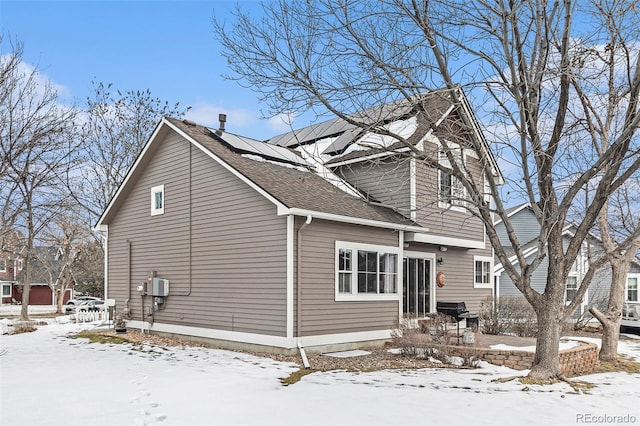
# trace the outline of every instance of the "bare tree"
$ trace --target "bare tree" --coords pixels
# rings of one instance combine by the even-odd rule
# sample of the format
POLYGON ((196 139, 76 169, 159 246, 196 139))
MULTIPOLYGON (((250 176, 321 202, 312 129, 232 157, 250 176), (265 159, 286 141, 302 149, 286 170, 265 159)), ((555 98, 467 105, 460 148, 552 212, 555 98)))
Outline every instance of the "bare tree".
POLYGON ((624 293, 628 274, 631 264, 637 257, 637 253, 640 246, 640 223, 635 210, 637 203, 628 196, 627 187, 623 187, 616 195, 614 206, 618 214, 609 214, 610 210, 609 205, 605 204, 598 218, 598 226, 605 249, 607 259, 611 266, 612 275, 606 311, 602 312, 597 306, 591 307, 589 311, 603 326, 603 335, 599 358, 603 361, 616 361, 618 357, 617 349, 618 345, 623 308, 625 297, 624 293), (623 234, 627 230, 624 240, 621 244, 616 240, 615 235, 623 234), (612 230, 612 225, 616 227, 616 231, 612 230))
POLYGON ((41 79, 37 69, 24 64, 21 59, 22 47, 18 45, 7 55, 0 56, 0 100, 0 156, 4 162, 0 185, 2 193, 2 229, 18 231, 22 237, 20 253, 23 260, 24 286, 23 290, 21 319, 28 320, 29 295, 32 259, 36 240, 50 219, 65 208, 66 198, 59 190, 60 177, 66 173, 71 165, 77 142, 73 137, 75 110, 58 103, 58 94, 51 84, 41 79))
POLYGON ((122 91, 113 89, 111 84, 93 82, 93 94, 87 98, 85 122, 82 129, 82 148, 83 166, 79 175, 74 174, 68 177, 68 185, 73 196, 86 210, 90 217, 89 222, 94 223, 106 207, 113 196, 160 119, 164 116, 182 117, 189 108, 181 108, 178 102, 172 105, 168 102, 152 97, 150 90, 136 90, 122 91))
POLYGON ((461 118, 454 128, 432 128, 443 142, 449 170, 466 190, 465 207, 484 222, 489 240, 511 280, 534 308, 540 326, 531 376, 539 380, 561 376, 559 361, 559 341, 563 325, 578 306, 595 271, 592 267, 572 303, 565 307, 564 299, 566 279, 583 243, 611 193, 637 172, 640 165, 637 140, 640 73, 637 42, 633 32, 640 24, 634 2, 615 2, 606 16, 598 12, 599 2, 548 1, 487 2, 404 0, 369 2, 337 0, 275 0, 264 5, 263 15, 257 20, 238 8, 231 29, 216 21, 216 33, 234 78, 259 92, 270 109, 268 114, 295 114, 311 110, 337 116, 365 130, 394 137, 428 167, 444 168, 432 154, 421 152, 400 134, 383 126, 396 111, 380 109, 377 118, 355 114, 382 105, 409 105, 427 115, 420 94, 448 89, 456 107, 467 107, 458 87, 463 87, 504 169, 508 167, 507 184, 502 190, 494 173, 485 173, 496 205, 486 201, 484 187, 454 148, 473 142, 482 169, 490 171, 491 155, 476 142, 463 137, 475 125, 461 118), (624 59, 611 62, 605 54, 591 57, 605 73, 614 75, 617 126, 612 129, 601 152, 580 139, 593 130, 586 126, 578 86, 590 99, 589 78, 579 71, 585 64, 584 47, 602 52, 612 33, 618 34, 613 47, 624 59), (540 225, 537 256, 527 259, 502 199, 515 198, 530 203, 540 225), (546 256, 548 260, 547 284, 542 294, 531 288, 531 276, 546 256), (494 225, 495 215, 503 221, 511 244, 507 247, 501 244, 494 225), (563 248, 563 229, 570 220, 578 226, 570 243, 563 248), (586 185, 593 185, 592 197, 584 208, 574 210, 586 185), (511 251, 518 258, 515 266, 508 260, 511 251), (576 161, 576 146, 581 146, 580 161, 576 161), (575 25, 577 19, 589 24, 575 25))
POLYGON ((76 269, 80 269, 79 264, 83 261, 82 250, 88 240, 93 239, 91 232, 79 210, 80 206, 70 206, 68 210, 59 213, 48 222, 39 240, 46 248, 54 249, 54 256, 50 250, 39 251, 38 261, 43 266, 49 277, 48 283, 52 291, 56 296, 57 313, 63 313, 62 309, 65 293, 72 288, 75 282, 76 269))

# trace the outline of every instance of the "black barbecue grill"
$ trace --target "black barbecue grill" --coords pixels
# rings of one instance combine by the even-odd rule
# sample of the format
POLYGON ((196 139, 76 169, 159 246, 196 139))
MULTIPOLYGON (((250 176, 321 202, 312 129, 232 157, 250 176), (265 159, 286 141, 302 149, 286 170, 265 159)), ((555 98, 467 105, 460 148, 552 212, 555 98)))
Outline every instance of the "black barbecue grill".
POLYGON ((458 344, 459 342, 459 324, 463 319, 467 319, 467 327, 471 327, 473 326, 478 327, 478 314, 472 314, 467 310, 465 302, 454 302, 438 301, 436 305, 436 311, 453 319, 456 324, 457 328, 458 344))

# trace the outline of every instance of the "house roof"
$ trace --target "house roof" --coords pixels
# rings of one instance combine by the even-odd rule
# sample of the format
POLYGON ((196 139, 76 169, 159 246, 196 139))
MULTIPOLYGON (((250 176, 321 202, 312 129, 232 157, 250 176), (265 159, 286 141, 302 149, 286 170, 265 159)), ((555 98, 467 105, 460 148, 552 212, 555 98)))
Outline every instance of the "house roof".
POLYGON ((393 102, 350 115, 347 119, 353 119, 358 125, 351 123, 345 119, 338 118, 299 129, 277 136, 267 141, 269 144, 288 147, 299 147, 315 144, 321 148, 315 150, 323 159, 329 168, 345 163, 360 161, 378 155, 387 155, 407 151, 406 143, 389 136, 380 135, 380 129, 388 130, 403 137, 409 144, 416 144, 427 134, 432 133, 436 136, 445 137, 452 132, 461 131, 462 127, 453 123, 453 127, 441 126, 442 123, 448 120, 454 123, 461 118, 469 124, 470 136, 478 140, 488 158, 499 181, 504 181, 498 165, 481 131, 466 97, 460 88, 438 90, 417 95, 411 101, 405 100, 393 102), (454 101, 454 92, 460 104, 456 105, 454 101), (415 117, 415 122, 408 122, 410 117, 415 117), (397 122, 402 122, 398 128, 397 122))
POLYGON ((292 150, 287 151, 298 158, 297 165, 306 164, 302 167, 288 166, 285 161, 271 161, 267 158, 251 154, 235 148, 227 142, 234 137, 225 132, 215 132, 205 127, 170 118, 168 122, 205 148, 272 196, 286 207, 378 221, 387 222, 403 225, 410 225, 414 223, 389 208, 368 204, 362 198, 351 195, 319 176, 306 161, 292 150))
POLYGON ((186 120, 164 118, 154 132, 97 223, 96 228, 108 224, 124 199, 122 195, 150 161, 161 140, 170 132, 177 132, 272 202, 278 207, 278 214, 291 214, 302 215, 321 213, 329 219, 411 231, 420 233, 429 231, 392 209, 367 200, 347 182, 332 172, 331 167, 348 158, 359 161, 373 154, 389 155, 390 150, 401 149, 395 142, 368 131, 366 124, 371 123, 371 130, 386 126, 415 144, 451 115, 464 116, 492 162, 495 173, 501 178, 500 172, 461 90, 455 89, 461 101, 455 114, 452 91, 447 89, 419 95, 418 102, 395 102, 354 114, 352 118, 366 125, 361 127, 339 118, 274 137, 265 143, 224 131, 211 129, 186 120), (366 143, 376 138, 386 147, 379 153, 366 143))
POLYGON ((340 187, 340 182, 331 182, 317 174, 314 166, 294 151, 284 147, 273 146, 226 132, 213 130, 186 120, 171 118, 164 118, 145 147, 115 196, 99 220, 97 226, 109 223, 117 209, 121 195, 126 192, 132 175, 136 173, 152 145, 163 139, 160 135, 170 129, 180 134, 195 145, 264 195, 278 206, 287 209, 293 209, 300 214, 318 212, 342 218, 352 218, 387 224, 391 227, 403 228, 410 227, 413 231, 426 230, 400 214, 389 208, 368 203, 361 197, 340 187))

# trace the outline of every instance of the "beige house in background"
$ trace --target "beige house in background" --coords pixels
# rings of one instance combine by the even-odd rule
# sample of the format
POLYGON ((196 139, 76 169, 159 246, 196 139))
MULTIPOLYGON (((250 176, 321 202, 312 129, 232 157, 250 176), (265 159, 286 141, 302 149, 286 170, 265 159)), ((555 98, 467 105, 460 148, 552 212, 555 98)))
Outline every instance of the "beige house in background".
MULTIPOLYGON (((478 309, 481 300, 493 292, 493 253, 482 223, 454 201, 460 188, 454 178, 413 158, 408 149, 337 119, 302 129, 261 142, 226 132, 222 116, 220 129, 209 129, 186 120, 162 119, 96 226, 105 234, 106 273, 104 297, 116 299, 116 308, 128 314, 128 327, 205 339, 230 347, 239 346, 280 352, 301 347, 317 349, 345 348, 389 338, 394 325, 405 315, 424 316, 435 311, 436 300, 463 301, 471 311, 478 309), (441 271, 447 277, 445 286, 436 286, 436 275, 441 271)), ((387 123, 388 128, 408 138, 417 148, 438 155, 439 142, 430 129, 466 114, 475 123, 467 105, 455 107, 446 91, 425 95, 426 110, 419 113, 406 111, 387 123)), ((464 147, 464 158, 470 164, 478 163, 477 154, 464 147)), ((485 143, 479 131, 472 135, 485 143)))

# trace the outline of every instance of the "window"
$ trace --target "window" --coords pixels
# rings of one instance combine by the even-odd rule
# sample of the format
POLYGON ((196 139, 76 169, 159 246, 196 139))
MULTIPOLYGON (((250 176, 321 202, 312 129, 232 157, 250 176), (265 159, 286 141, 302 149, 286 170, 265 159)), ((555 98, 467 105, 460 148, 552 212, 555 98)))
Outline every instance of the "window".
POLYGON ((164 214, 165 198, 164 193, 164 185, 160 185, 151 188, 151 214, 152 216, 164 214))
POLYGON ((0 258, 0 272, 6 272, 7 270, 7 263, 5 258, 0 258))
MULTIPOLYGON (((464 207, 467 196, 466 190, 460 180, 447 171, 443 170, 439 170, 439 206, 442 208, 457 207, 457 209, 464 207)), ((451 163, 446 154, 442 149, 439 153, 439 163, 445 167, 451 169, 451 163)), ((459 149, 451 149, 451 153, 454 158, 461 158, 463 162, 463 157, 464 153, 459 149)))
POLYGON ((10 297, 11 295, 11 284, 3 283, 2 286, 2 297, 10 297))
POLYGON ((338 292, 351 294, 352 268, 352 250, 348 249, 339 249, 338 260, 338 292))
POLYGON ((474 256, 474 288, 492 288, 493 264, 493 259, 489 257, 474 256))
POLYGON ((336 300, 347 300, 372 298, 378 300, 396 300, 398 296, 398 248, 392 247, 385 247, 365 244, 341 242, 336 242, 336 300))
POLYGON ((566 283, 565 300, 568 304, 570 302, 575 298, 578 288, 577 276, 569 276, 567 279, 566 283))
POLYGON ((637 302, 639 301, 638 296, 638 277, 636 276, 632 277, 630 276, 627 280, 627 301, 630 302, 637 302))

